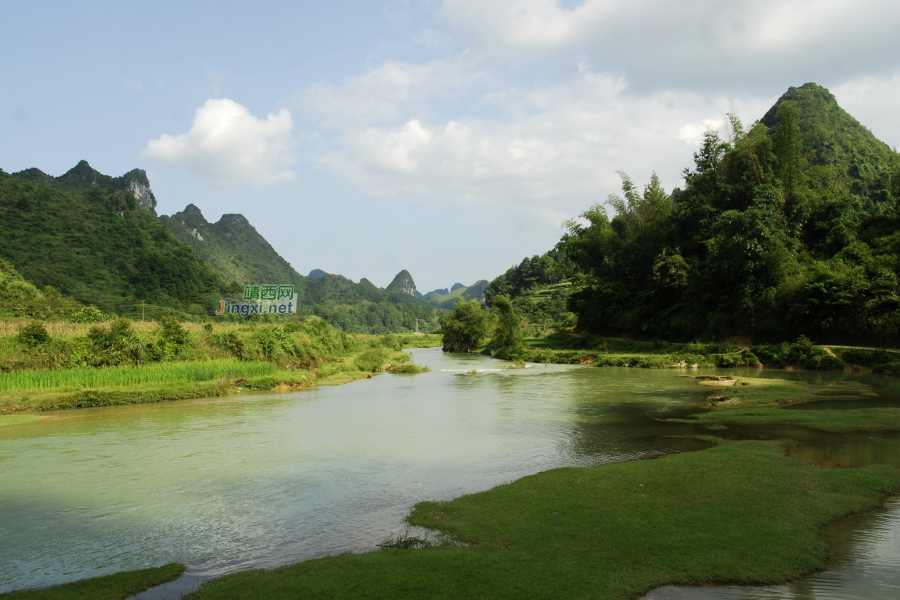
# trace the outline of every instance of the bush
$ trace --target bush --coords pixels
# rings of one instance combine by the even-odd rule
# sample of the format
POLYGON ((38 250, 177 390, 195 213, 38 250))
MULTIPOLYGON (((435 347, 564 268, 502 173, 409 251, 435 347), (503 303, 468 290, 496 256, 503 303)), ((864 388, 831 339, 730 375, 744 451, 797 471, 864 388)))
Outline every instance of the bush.
POLYGON ((721 354, 710 357, 714 360, 716 367, 723 368, 732 368, 741 366, 741 358, 735 354, 721 354))
POLYGON ((381 372, 386 361, 386 353, 384 349, 379 348, 377 349, 371 349, 364 352, 357 357, 355 364, 360 371, 371 372, 381 372))
POLYGON ((104 313, 94 305, 88 305, 79 311, 73 314, 71 318, 71 322, 76 323, 99 323, 111 321, 113 318, 112 316, 104 313))
POLYGON ((21 330, 18 336, 19 342, 28 347, 36 347, 50 343, 51 337, 43 324, 35 322, 30 324, 21 330))
POLYGON ((420 367, 417 365, 411 363, 402 364, 393 366, 389 372, 392 374, 416 374, 429 371, 428 367, 420 367))
POLYGON ((759 359, 755 354, 748 350, 742 354, 742 358, 744 365, 751 367, 759 367, 760 363, 759 359))

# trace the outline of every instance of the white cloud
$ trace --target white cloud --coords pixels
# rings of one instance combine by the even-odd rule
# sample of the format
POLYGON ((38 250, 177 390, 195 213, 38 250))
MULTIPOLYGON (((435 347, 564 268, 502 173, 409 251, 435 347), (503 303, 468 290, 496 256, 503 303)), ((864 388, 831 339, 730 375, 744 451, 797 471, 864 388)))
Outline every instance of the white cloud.
MULTIPOLYGON (((623 169, 642 181, 655 169, 669 186, 680 184, 680 172, 689 162, 705 129, 721 127, 725 111, 730 110, 727 99, 687 93, 662 92, 645 96, 632 94, 623 78, 595 72, 581 64, 577 78, 524 92, 486 93, 503 114, 495 118, 422 119, 409 116, 393 125, 354 125, 326 116, 336 124, 335 147, 315 157, 322 168, 348 178, 369 194, 384 196, 423 196, 447 202, 493 206, 508 212, 520 227, 526 219, 556 225, 619 189, 617 170, 623 169)), ((332 89, 336 106, 352 105, 359 90, 352 84, 332 89)), ((750 101, 739 104, 753 118, 762 115, 769 102, 750 101)), ((404 104, 397 102, 394 113, 404 115, 404 104)))
POLYGON ((783 87, 814 81, 825 84, 853 76, 891 71, 900 63, 896 32, 900 26, 900 12, 892 0, 862 0, 855 2, 836 0, 803 0, 788 2, 781 0, 740 0, 711 2, 707 0, 587 0, 573 9, 562 8, 557 0, 444 0, 439 13, 446 22, 469 39, 481 51, 515 57, 564 57, 578 54, 589 57, 600 69, 627 74, 632 85, 642 89, 713 87, 725 83, 738 84, 749 90, 762 84, 783 87))
POLYGON ((244 107, 229 99, 210 99, 196 111, 190 131, 174 136, 163 134, 160 138, 150 141, 142 152, 140 158, 183 167, 216 186, 227 187, 244 183, 259 186, 293 180, 297 174, 287 169, 292 161, 290 150, 290 136, 293 124, 289 110, 283 109, 276 114, 270 113, 265 120, 256 118, 244 107))
POLYGON ((486 83, 490 78, 464 53, 451 60, 437 60, 422 64, 389 61, 361 75, 346 78, 341 86, 321 81, 310 85, 302 92, 294 96, 294 101, 303 108, 313 110, 324 117, 329 125, 355 124, 390 121, 400 118, 403 112, 413 107, 426 112, 429 102, 441 96, 449 96, 462 93, 476 85, 486 83))

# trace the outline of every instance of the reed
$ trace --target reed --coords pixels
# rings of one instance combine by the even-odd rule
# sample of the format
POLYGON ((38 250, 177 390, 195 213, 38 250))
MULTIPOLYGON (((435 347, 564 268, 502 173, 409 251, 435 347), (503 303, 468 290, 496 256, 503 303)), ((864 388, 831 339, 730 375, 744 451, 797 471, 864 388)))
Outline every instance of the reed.
POLYGON ((218 380, 222 378, 257 377, 275 374, 277 369, 274 364, 257 361, 238 361, 233 358, 193 362, 172 362, 138 366, 124 366, 97 368, 82 368, 51 370, 26 370, 0 374, 0 391, 54 390, 104 388, 152 384, 191 383, 218 380))

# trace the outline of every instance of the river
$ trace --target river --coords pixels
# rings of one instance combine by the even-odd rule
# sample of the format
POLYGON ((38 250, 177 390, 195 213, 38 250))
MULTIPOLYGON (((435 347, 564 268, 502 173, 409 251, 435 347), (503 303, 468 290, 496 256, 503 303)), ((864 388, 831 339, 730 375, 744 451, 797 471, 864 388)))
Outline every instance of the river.
MULTIPOLYGON (((189 565, 192 582, 242 569, 275 566, 339 552, 373 549, 384 537, 404 532, 403 518, 417 501, 448 499, 505 483, 525 475, 560 466, 587 466, 699 449, 703 443, 677 436, 708 432, 695 426, 667 423, 663 419, 697 412, 710 390, 671 371, 607 369, 554 365, 515 370, 498 370, 499 362, 482 356, 445 355, 438 349, 411 350, 416 363, 430 365, 432 373, 414 376, 383 375, 346 385, 284 392, 248 393, 222 398, 49 413, 46 420, 0 430, 0 593, 178 561, 189 565)), ((856 436, 856 441, 797 430, 727 432, 736 436, 802 437, 803 445, 794 450, 813 460, 827 456, 831 444, 850 444, 838 454, 857 456, 852 463, 885 462, 900 465, 897 436, 856 436)), ((890 525, 874 525, 863 518, 853 531, 900 532, 900 509, 896 506, 871 518, 890 525)), ((894 381, 870 377, 881 386, 879 402, 900 400, 894 381)), ((683 590, 666 588, 655 591, 669 598, 683 590)), ((812 594, 803 598, 850 598, 854 596, 812 594)), ((900 562, 900 550, 894 542, 892 560, 900 562)))

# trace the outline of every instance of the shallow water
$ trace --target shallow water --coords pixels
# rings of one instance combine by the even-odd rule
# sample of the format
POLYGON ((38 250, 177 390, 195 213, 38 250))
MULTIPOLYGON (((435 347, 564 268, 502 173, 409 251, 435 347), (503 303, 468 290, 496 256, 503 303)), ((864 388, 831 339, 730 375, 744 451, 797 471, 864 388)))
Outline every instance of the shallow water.
MULTIPOLYGON (((667 423, 665 419, 689 414, 703 407, 710 390, 669 370, 609 369, 557 365, 507 371, 485 356, 444 355, 437 349, 413 350, 415 363, 429 365, 434 372, 415 376, 384 375, 347 385, 277 393, 249 393, 224 398, 60 412, 41 422, 0 429, 0 592, 52 584, 175 561, 189 564, 190 576, 141 597, 172 598, 207 578, 246 568, 267 568, 328 554, 372 549, 388 535, 404 532, 403 518, 417 501, 447 499, 489 488, 549 468, 645 458, 705 447, 701 442, 676 436, 710 432, 701 426, 667 423)), ((824 434, 798 428, 749 428, 715 431, 726 438, 794 438, 793 453, 826 466, 854 466, 880 461, 900 466, 900 447, 894 434, 824 434)), ((788 376, 830 386, 857 379, 846 375, 735 371, 741 376, 788 376)), ((878 401, 900 398, 896 381, 869 377, 878 401)), ((900 532, 900 519, 867 530, 900 532)), ((847 594, 804 598, 853 598, 847 594)), ((900 559, 900 548, 888 556, 900 559)))
POLYGON ((450 356, 431 349, 413 351, 417 363, 430 365, 434 372, 415 376, 384 375, 342 386, 306 389, 287 393, 249 393, 225 398, 59 412, 37 423, 0 429, 0 592, 51 584, 175 561, 190 563, 192 573, 207 577, 250 567, 270 567, 332 553, 370 549, 387 536, 403 532, 403 519, 416 501, 449 498, 489 488, 549 468, 635 459, 704 447, 699 442, 665 436, 696 431, 689 426, 674 426, 659 420, 697 409, 707 391, 669 372, 554 366, 505 371, 497 369, 499 362, 482 356, 450 356), (471 368, 492 371, 466 375, 471 368))

